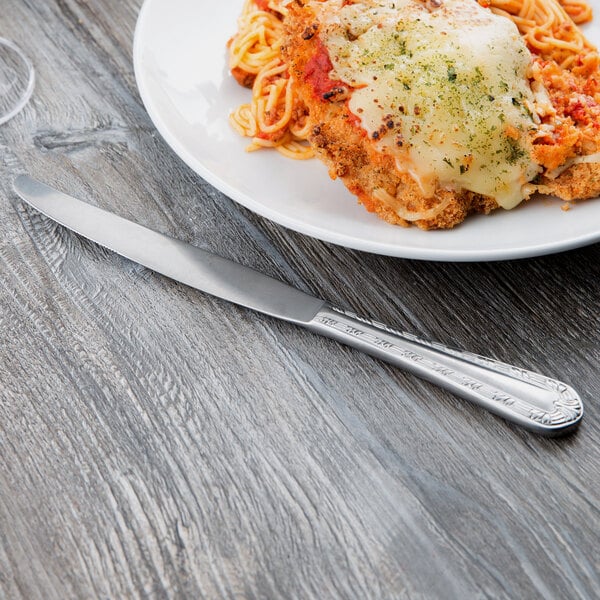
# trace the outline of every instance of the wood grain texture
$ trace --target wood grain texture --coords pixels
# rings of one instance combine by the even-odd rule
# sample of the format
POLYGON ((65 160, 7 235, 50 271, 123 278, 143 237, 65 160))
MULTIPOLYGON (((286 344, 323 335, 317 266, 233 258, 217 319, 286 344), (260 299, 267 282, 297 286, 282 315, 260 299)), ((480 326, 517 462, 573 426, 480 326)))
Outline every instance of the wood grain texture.
POLYGON ((133 32, 141 0, 1 0, 0 33, 17 41, 34 60, 39 77, 34 97, 24 112, 0 130, 0 597, 50 600, 74 598, 597 598, 600 590, 600 379, 600 245, 537 259, 485 264, 444 264, 392 259, 336 247, 290 232, 237 206, 186 168, 159 138, 137 95, 131 60, 133 32), (244 310, 169 281, 73 235, 23 205, 11 190, 12 177, 24 172, 147 225, 255 267, 355 311, 419 335, 542 371, 576 385, 585 400, 586 415, 579 433, 563 440, 541 440, 383 363, 289 325, 244 310))

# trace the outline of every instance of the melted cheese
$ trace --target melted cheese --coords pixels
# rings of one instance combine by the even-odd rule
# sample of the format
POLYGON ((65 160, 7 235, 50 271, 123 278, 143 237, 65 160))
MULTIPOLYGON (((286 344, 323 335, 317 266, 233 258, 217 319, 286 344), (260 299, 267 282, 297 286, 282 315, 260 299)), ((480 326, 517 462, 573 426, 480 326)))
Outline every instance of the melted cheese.
POLYGON ((474 0, 440 0, 429 0, 429 5, 419 0, 364 0, 355 4, 344 4, 343 0, 313 3, 323 25, 320 35, 328 51, 334 68, 330 78, 342 80, 354 89, 348 104, 380 151, 394 156, 397 169, 412 176, 427 197, 440 188, 468 190, 494 198, 501 207, 512 208, 524 198, 523 186, 539 172, 539 166, 531 160, 531 132, 535 130, 537 117, 528 109, 534 105, 534 97, 527 78, 531 57, 513 22, 484 9, 474 0))

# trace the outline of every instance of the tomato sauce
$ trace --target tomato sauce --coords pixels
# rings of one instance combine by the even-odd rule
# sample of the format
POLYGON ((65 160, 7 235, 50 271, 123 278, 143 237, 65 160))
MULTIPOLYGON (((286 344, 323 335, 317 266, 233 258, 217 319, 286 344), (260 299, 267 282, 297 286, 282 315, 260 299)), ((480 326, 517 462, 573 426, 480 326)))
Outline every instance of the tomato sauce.
POLYGON ((361 119, 350 110, 348 94, 350 87, 341 80, 331 79, 329 75, 333 69, 333 65, 329 56, 328 50, 321 41, 316 41, 316 47, 317 51, 308 61, 305 68, 304 75, 307 82, 311 85, 314 95, 321 101, 340 101, 346 99, 346 117, 349 123, 357 129, 362 135, 366 135, 366 131, 362 128, 361 119))
POLYGON ((329 75, 333 68, 327 49, 321 41, 316 41, 316 47, 317 51, 308 61, 305 68, 304 74, 306 81, 310 83, 316 96, 322 99, 328 99, 329 95, 337 90, 346 90, 347 86, 342 81, 330 79, 329 75))

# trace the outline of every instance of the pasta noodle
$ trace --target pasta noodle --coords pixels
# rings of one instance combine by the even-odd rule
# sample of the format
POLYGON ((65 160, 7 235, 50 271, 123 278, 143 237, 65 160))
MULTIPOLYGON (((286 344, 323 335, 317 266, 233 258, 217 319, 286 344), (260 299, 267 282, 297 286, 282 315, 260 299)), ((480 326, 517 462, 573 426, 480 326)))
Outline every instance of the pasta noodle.
POLYGON ((230 117, 231 124, 241 135, 252 138, 252 143, 247 149, 251 151, 266 147, 272 147, 288 157, 299 159, 311 158, 314 154, 307 141, 306 109, 294 93, 294 86, 280 52, 283 36, 282 19, 285 15, 285 8, 276 1, 246 0, 238 24, 238 32, 229 45, 231 71, 240 83, 252 86, 251 103, 241 105, 230 117))
POLYGON ((546 59, 555 60, 562 68, 569 68, 580 56, 596 49, 589 43, 577 26, 592 19, 592 10, 585 0, 480 0, 481 4, 488 7, 497 14, 506 16, 514 21, 528 46, 532 52, 546 59))
MULTIPOLYGON (((238 21, 238 32, 229 42, 230 70, 240 84, 253 88, 251 101, 238 107, 230 117, 231 124, 241 135, 252 139, 247 151, 268 147, 275 148, 284 155, 298 159, 313 157, 313 151, 307 142, 308 132, 306 120, 307 110, 294 91, 294 82, 281 55, 281 48, 284 32, 283 23, 286 13, 285 0, 246 0, 238 21)), ((597 52, 576 26, 592 19, 592 10, 586 0, 479 0, 480 4, 514 21, 532 53, 544 59, 555 61, 562 68, 569 68, 585 55, 597 52)))

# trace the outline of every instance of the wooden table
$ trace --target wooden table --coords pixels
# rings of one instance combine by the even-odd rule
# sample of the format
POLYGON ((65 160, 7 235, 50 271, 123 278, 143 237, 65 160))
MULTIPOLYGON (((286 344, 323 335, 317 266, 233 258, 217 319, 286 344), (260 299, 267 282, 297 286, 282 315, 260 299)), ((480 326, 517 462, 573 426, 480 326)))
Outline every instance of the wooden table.
POLYGON ((25 110, 0 131, 0 598, 126 598, 595 598, 600 592, 600 311, 600 245, 536 259, 480 264, 429 263, 365 254, 304 237, 256 216, 225 197, 184 166, 157 134, 138 96, 132 65, 132 39, 141 0, 2 0, 0 32, 20 44, 36 63, 38 79, 34 97, 25 110), (544 439, 519 429, 397 369, 334 342, 186 288, 85 241, 24 206, 12 190, 12 177, 23 172, 154 228, 235 259, 354 310, 413 333, 554 375, 578 387, 587 410, 579 433, 561 440, 544 439))

